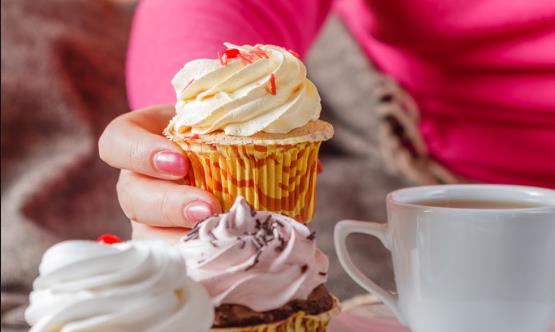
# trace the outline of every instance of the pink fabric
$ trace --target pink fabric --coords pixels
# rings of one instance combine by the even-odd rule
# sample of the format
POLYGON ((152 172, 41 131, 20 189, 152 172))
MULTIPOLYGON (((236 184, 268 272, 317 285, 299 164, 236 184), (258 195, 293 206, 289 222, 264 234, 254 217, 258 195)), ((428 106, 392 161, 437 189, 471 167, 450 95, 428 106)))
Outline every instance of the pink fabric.
POLYGON ((457 173, 477 181, 537 185, 555 188, 555 3, 551 0, 513 0, 468 0, 464 1, 426 0, 404 0, 392 1, 370 0, 343 0, 338 3, 338 10, 370 58, 384 71, 397 79, 415 98, 421 110, 421 129, 432 156, 457 173))
MULTIPOLYGON (((555 188, 555 3, 551 0, 465 0, 400 0, 394 1, 372 0, 337 0, 336 7, 371 60, 385 72, 397 79, 415 98, 422 112, 421 128, 432 156, 457 173, 477 181, 503 183, 530 184, 555 188)), ((161 102, 173 102, 174 97, 168 82, 185 61, 198 57, 213 57, 224 41, 239 43, 268 43, 287 46, 303 54, 310 45, 329 10, 329 1, 308 0, 296 1, 233 0, 217 2, 186 0, 143 0, 136 13, 128 57, 128 89, 131 106, 135 108, 161 102)))
POLYGON ((250 44, 263 43, 284 46, 304 54, 312 42, 328 13, 332 0, 318 1, 300 1, 296 0, 276 1, 251 0, 202 1, 196 0, 142 0, 137 8, 131 33, 128 53, 127 74, 128 96, 132 109, 158 103, 174 103, 175 95, 170 84, 171 77, 188 61, 197 58, 215 58, 217 51, 224 49, 223 42, 230 42, 236 44, 250 44))

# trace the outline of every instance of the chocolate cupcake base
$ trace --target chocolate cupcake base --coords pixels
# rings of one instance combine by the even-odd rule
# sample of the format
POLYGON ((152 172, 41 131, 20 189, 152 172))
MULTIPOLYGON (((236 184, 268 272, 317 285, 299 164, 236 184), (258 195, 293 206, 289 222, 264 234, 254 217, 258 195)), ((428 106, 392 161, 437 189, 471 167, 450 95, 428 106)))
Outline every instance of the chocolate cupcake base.
POLYGON ((337 305, 337 301, 334 297, 330 295, 324 285, 317 286, 306 300, 293 300, 281 307, 273 310, 262 312, 255 311, 243 305, 227 304, 220 305, 216 308, 215 317, 214 328, 244 327, 262 324, 268 324, 275 323, 286 320, 298 313, 301 312, 308 316, 316 316, 331 310, 337 305))

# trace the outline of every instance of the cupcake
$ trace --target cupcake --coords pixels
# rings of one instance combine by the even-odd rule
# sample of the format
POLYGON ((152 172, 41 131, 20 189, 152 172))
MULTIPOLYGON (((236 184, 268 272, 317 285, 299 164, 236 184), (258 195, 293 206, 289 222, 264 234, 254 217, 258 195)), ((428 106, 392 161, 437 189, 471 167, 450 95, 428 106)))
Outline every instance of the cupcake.
POLYGON ((90 241, 66 241, 52 247, 44 254, 39 270, 41 275, 35 280, 30 298, 30 304, 25 313, 25 319, 32 326, 30 331, 35 332, 84 331, 138 331, 175 332, 179 331, 198 332, 208 331, 213 321, 213 307, 204 288, 186 276, 185 263, 182 256, 177 249, 161 242, 147 241, 128 242, 111 245, 90 241))
POLYGON ((219 199, 225 210, 229 209, 237 196, 242 196, 256 209, 282 213, 302 222, 310 221, 315 211, 315 191, 319 146, 333 136, 333 129, 330 124, 319 119, 321 108, 320 97, 314 84, 307 79, 305 66, 295 53, 280 47, 268 45, 244 46, 225 44, 227 48, 217 59, 200 59, 189 62, 171 80, 177 96, 176 114, 165 130, 166 136, 180 146, 188 157, 191 167, 186 182, 211 192, 219 199))
POLYGON ((324 285, 327 279, 328 259, 315 244, 315 235, 306 226, 288 217, 275 213, 254 211, 244 199, 239 196, 229 212, 209 218, 200 223, 185 237, 180 242, 179 247, 185 257, 189 276, 207 289, 215 309, 215 319, 212 331, 228 332, 257 331, 285 331, 289 332, 302 331, 325 331, 329 321, 339 310, 338 300, 329 293, 324 285))

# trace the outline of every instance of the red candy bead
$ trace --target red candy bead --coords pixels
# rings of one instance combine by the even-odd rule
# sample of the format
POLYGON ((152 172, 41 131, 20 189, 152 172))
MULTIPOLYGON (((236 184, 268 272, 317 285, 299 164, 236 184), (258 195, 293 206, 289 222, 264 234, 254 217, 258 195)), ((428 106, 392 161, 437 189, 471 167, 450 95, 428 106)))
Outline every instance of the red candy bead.
POLYGON ((113 244, 122 242, 122 241, 118 236, 111 234, 102 234, 96 239, 96 243, 97 242, 108 244, 113 244))

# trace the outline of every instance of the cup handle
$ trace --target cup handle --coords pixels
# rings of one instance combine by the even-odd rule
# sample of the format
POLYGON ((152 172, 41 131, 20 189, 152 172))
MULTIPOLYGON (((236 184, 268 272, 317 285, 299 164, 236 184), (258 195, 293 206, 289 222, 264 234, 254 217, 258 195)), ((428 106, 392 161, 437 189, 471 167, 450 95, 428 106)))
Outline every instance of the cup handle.
POLYGON ((350 233, 361 233, 377 237, 382 243, 386 249, 390 250, 391 241, 385 224, 381 224, 372 222, 366 222, 350 220, 343 220, 336 225, 334 231, 334 241, 337 254, 341 264, 349 276, 358 284, 369 292, 375 295, 387 305, 390 307, 395 315, 401 323, 406 325, 406 321, 399 307, 398 298, 388 291, 379 286, 365 275, 360 270, 353 262, 347 250, 346 243, 346 239, 350 233))

